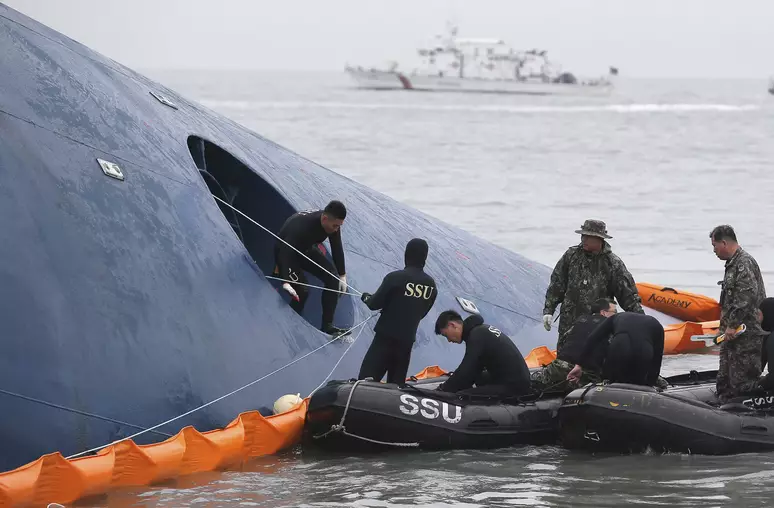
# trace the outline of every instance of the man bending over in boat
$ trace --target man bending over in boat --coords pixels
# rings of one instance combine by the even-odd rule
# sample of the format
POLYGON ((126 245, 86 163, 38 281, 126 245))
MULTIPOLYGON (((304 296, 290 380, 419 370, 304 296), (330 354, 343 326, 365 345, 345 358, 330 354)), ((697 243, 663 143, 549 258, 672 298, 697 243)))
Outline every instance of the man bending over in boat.
POLYGON ((658 386, 664 346, 664 328, 656 318, 644 314, 626 312, 613 315, 597 326, 588 338, 576 364, 567 376, 567 381, 578 383, 583 373, 583 369, 591 367, 595 362, 595 355, 600 345, 609 339, 609 343, 605 356, 602 377, 613 382, 652 386, 658 386))
POLYGON ((435 325, 435 333, 444 336, 451 343, 459 344, 464 341, 466 345, 465 355, 459 366, 445 382, 437 390, 452 392, 462 392, 468 394, 506 396, 528 394, 531 387, 529 371, 523 356, 511 339, 497 328, 484 324, 482 316, 472 315, 464 320, 455 310, 448 310, 440 313, 435 325), (487 371, 487 384, 481 384, 483 370, 487 371), (471 389, 474 383, 478 385, 471 389))
POLYGON ((551 328, 552 318, 557 306, 561 305, 559 320, 557 350, 561 352, 567 338, 567 332, 579 316, 590 313, 591 304, 600 298, 616 299, 625 311, 644 313, 634 279, 622 260, 614 254, 606 240, 613 238, 607 234, 606 224, 600 220, 589 219, 575 232, 581 235, 581 243, 569 248, 557 263, 552 273, 545 299, 543 325, 548 332, 551 328))
MULTIPOLYGON (((615 315, 617 311, 615 303, 605 297, 595 301, 591 307, 591 314, 586 314, 579 317, 565 335, 566 339, 555 360, 531 374, 531 378, 543 388, 549 388, 557 390, 567 389, 567 376, 576 364, 580 363, 580 356, 591 333, 607 318, 615 315)), ((606 352, 607 342, 603 340, 592 353, 580 379, 580 383, 584 385, 590 382, 601 382, 600 374, 606 352)))
POLYGON ((275 260, 280 278, 287 280, 297 296, 291 303, 291 307, 301 316, 308 296, 307 279, 304 272, 308 272, 318 278, 324 283, 326 290, 322 292, 322 332, 337 336, 345 331, 332 325, 338 298, 337 292, 347 292, 347 286, 345 271, 345 262, 340 229, 346 217, 346 209, 343 203, 335 200, 328 203, 324 210, 299 212, 294 214, 285 221, 278 234, 283 241, 278 241, 275 245, 275 260), (335 268, 316 246, 329 239, 335 268), (303 256, 292 248, 288 244, 301 252, 303 256), (331 274, 338 272, 338 278, 331 274))
POLYGON ((760 388, 769 391, 774 390, 774 377, 770 359, 774 363, 774 298, 768 297, 761 302, 758 313, 758 320, 763 331, 767 334, 763 341, 761 361, 761 372, 768 365, 768 373, 760 383, 760 388))
POLYGON ((383 310, 374 328, 375 336, 364 358, 359 372, 358 379, 370 377, 379 382, 386 373, 388 383, 404 384, 410 361, 412 347, 415 341, 418 325, 432 307, 437 297, 436 285, 434 279, 423 271, 428 253, 428 243, 424 240, 415 238, 409 241, 405 249, 405 269, 388 273, 374 294, 363 293, 361 300, 372 310, 383 310))

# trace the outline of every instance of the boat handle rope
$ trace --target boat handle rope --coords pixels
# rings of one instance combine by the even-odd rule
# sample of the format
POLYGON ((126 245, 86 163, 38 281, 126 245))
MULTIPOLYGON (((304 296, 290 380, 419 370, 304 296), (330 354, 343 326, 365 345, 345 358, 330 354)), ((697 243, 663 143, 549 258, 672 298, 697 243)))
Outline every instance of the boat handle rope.
MULTIPOLYGON (((211 196, 245 218, 249 221, 267 232, 275 238, 291 248, 306 259, 336 279, 340 278, 325 268, 313 260, 308 256, 261 224, 256 221, 240 210, 213 194, 211 196)), ((362 293, 347 283, 347 287, 353 290, 359 297, 362 293)))
POLYGON ((352 332, 355 328, 364 327, 367 322, 376 315, 372 313, 369 317, 345 331, 341 335, 337 336, 311 351, 279 368, 228 393, 177 416, 128 436, 97 447, 92 448, 66 457, 67 460, 98 451, 106 447, 128 440, 132 439, 148 432, 152 432, 159 428, 196 412, 218 402, 262 381, 311 355, 343 337, 347 334, 352 332))
POLYGON ((403 443, 387 442, 373 439, 351 433, 345 429, 345 421, 351 402, 352 397, 357 386, 362 382, 367 380, 357 380, 353 384, 349 394, 347 400, 340 422, 331 426, 329 430, 322 434, 313 436, 314 439, 320 439, 325 437, 334 432, 341 432, 342 434, 368 442, 381 445, 400 447, 420 447, 418 442, 403 443))

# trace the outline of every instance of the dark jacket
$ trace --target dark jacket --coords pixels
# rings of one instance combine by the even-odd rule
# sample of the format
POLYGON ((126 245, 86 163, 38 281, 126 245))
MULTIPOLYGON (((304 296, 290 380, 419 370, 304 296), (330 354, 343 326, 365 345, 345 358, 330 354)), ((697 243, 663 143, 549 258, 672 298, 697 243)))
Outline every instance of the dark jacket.
POLYGON ((420 239, 413 239, 406 245, 405 258, 405 268, 388 274, 374 294, 364 302, 372 310, 382 310, 374 329, 377 334, 403 342, 414 342, 418 325, 432 307, 437 297, 437 289, 434 279, 423 271, 428 252, 427 242, 420 239))
MULTIPOLYGON (((770 361, 770 360, 774 361, 774 298, 769 297, 764 299, 759 306, 759 308, 763 315, 763 319, 760 325, 762 329, 766 334, 762 346, 762 362, 761 369, 763 370, 770 361)), ((771 366, 769 364, 769 372, 772 372, 771 366)))
POLYGON ((523 357, 519 350, 509 337, 494 327, 484 324, 482 316, 474 315, 464 320, 462 338, 466 345, 466 350, 463 360, 447 381, 437 389, 449 392, 457 392, 471 387, 484 370, 487 370, 491 380, 491 384, 509 386, 513 395, 520 395, 530 392, 530 377, 529 370, 523 357))
MULTIPOLYGON (((564 361, 574 364, 580 363, 580 357, 592 332, 607 318, 599 314, 587 314, 579 317, 568 331, 566 337, 563 347, 558 353, 557 358, 564 361)), ((584 367, 590 370, 597 371, 601 370, 605 355, 607 342, 603 342, 599 346, 594 349, 589 359, 584 367)))
POLYGON ((591 367, 591 361, 594 356, 595 350, 606 341, 610 341, 616 334, 625 334, 635 341, 646 341, 653 347, 653 354, 651 362, 648 368, 647 383, 654 387, 657 383, 661 367, 664 345, 664 327, 656 318, 648 315, 631 312, 625 312, 617 314, 606 319, 598 326, 594 330, 588 338, 578 362, 584 368, 591 367))
MULTIPOLYGON (((340 230, 329 236, 321 225, 322 210, 314 211, 297 212, 287 219, 281 228, 277 236, 300 251, 304 252, 329 238, 331 249, 331 253, 338 275, 345 275, 345 262, 340 230)), ((278 241, 275 245, 275 260, 282 269, 281 273, 285 273, 284 268, 295 266, 299 254, 283 242, 278 241)))

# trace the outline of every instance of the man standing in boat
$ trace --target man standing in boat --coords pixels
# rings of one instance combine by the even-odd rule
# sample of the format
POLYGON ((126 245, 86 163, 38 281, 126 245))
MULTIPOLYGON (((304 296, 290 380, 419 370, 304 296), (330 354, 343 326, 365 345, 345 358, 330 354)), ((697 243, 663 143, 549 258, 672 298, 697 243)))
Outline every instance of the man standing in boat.
POLYGON ((308 295, 307 280, 304 272, 308 272, 321 280, 325 287, 322 296, 322 331, 331 335, 339 335, 345 331, 332 325, 339 294, 346 292, 348 287, 345 271, 345 260, 340 229, 346 217, 346 208, 342 202, 333 200, 323 210, 298 212, 287 219, 277 235, 282 240, 275 243, 275 260, 280 278, 288 281, 283 286, 290 285, 292 299, 291 306, 298 314, 302 314, 308 295), (329 239, 335 268, 316 246, 329 239))
POLYGON ((435 334, 444 336, 449 342, 459 344, 465 341, 466 349, 463 360, 448 379, 437 390, 452 392, 462 392, 468 394, 503 396, 517 396, 529 393, 531 388, 529 369, 520 351, 510 338, 497 328, 486 324, 480 315, 472 315, 464 320, 455 310, 448 310, 440 313, 435 325, 435 334), (477 386, 473 388, 474 382, 477 386))
POLYGON ((424 271, 429 246, 425 240, 414 238, 407 243, 404 256, 405 268, 387 274, 375 294, 363 293, 361 300, 372 310, 381 310, 381 314, 375 326, 375 336, 364 358, 359 372, 358 379, 370 377, 379 382, 386 373, 388 383, 404 384, 409 366, 412 348, 416 338, 416 332, 419 324, 433 306, 437 296, 436 284, 433 278, 424 271))
MULTIPOLYGON (((595 301, 592 305, 590 314, 581 315, 567 332, 565 341, 555 360, 531 374, 532 381, 539 383, 541 387, 559 390, 567 380, 567 376, 574 366, 579 363, 581 354, 589 337, 596 327, 609 317, 613 316, 618 312, 615 303, 605 297, 595 301)), ((606 343, 603 342, 593 353, 580 380, 581 384, 599 381, 606 351, 606 343)))
POLYGON ((765 334, 757 318, 759 307, 766 297, 764 284, 757 261, 738 244, 735 232, 730 225, 720 225, 711 230, 710 237, 714 252, 718 258, 725 261, 725 272, 721 287, 720 303, 721 307, 720 330, 726 338, 720 345, 720 355, 716 389, 721 402, 756 389, 761 371, 761 348, 765 334), (736 332, 743 324, 747 328, 742 332, 736 332))
POLYGON ((566 333, 579 316, 590 313, 592 303, 601 298, 616 299, 625 311, 643 313, 641 302, 633 277, 621 259, 613 253, 610 246, 605 240, 613 238, 607 234, 606 225, 603 221, 589 219, 575 232, 581 235, 581 243, 568 249, 555 266, 547 289, 543 314, 543 323, 546 330, 550 332, 553 315, 557 306, 561 304, 559 320, 557 349, 560 353, 567 338, 566 333))

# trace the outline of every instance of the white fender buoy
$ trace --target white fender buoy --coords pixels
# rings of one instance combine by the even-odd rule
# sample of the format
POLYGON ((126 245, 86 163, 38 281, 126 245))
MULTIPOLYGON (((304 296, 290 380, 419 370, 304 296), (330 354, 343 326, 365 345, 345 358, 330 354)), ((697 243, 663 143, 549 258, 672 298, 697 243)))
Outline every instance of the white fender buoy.
POLYGON ((284 395, 275 401, 273 408, 274 414, 278 414, 286 412, 290 410, 298 404, 302 402, 302 400, 300 397, 300 393, 296 394, 288 394, 284 395))

